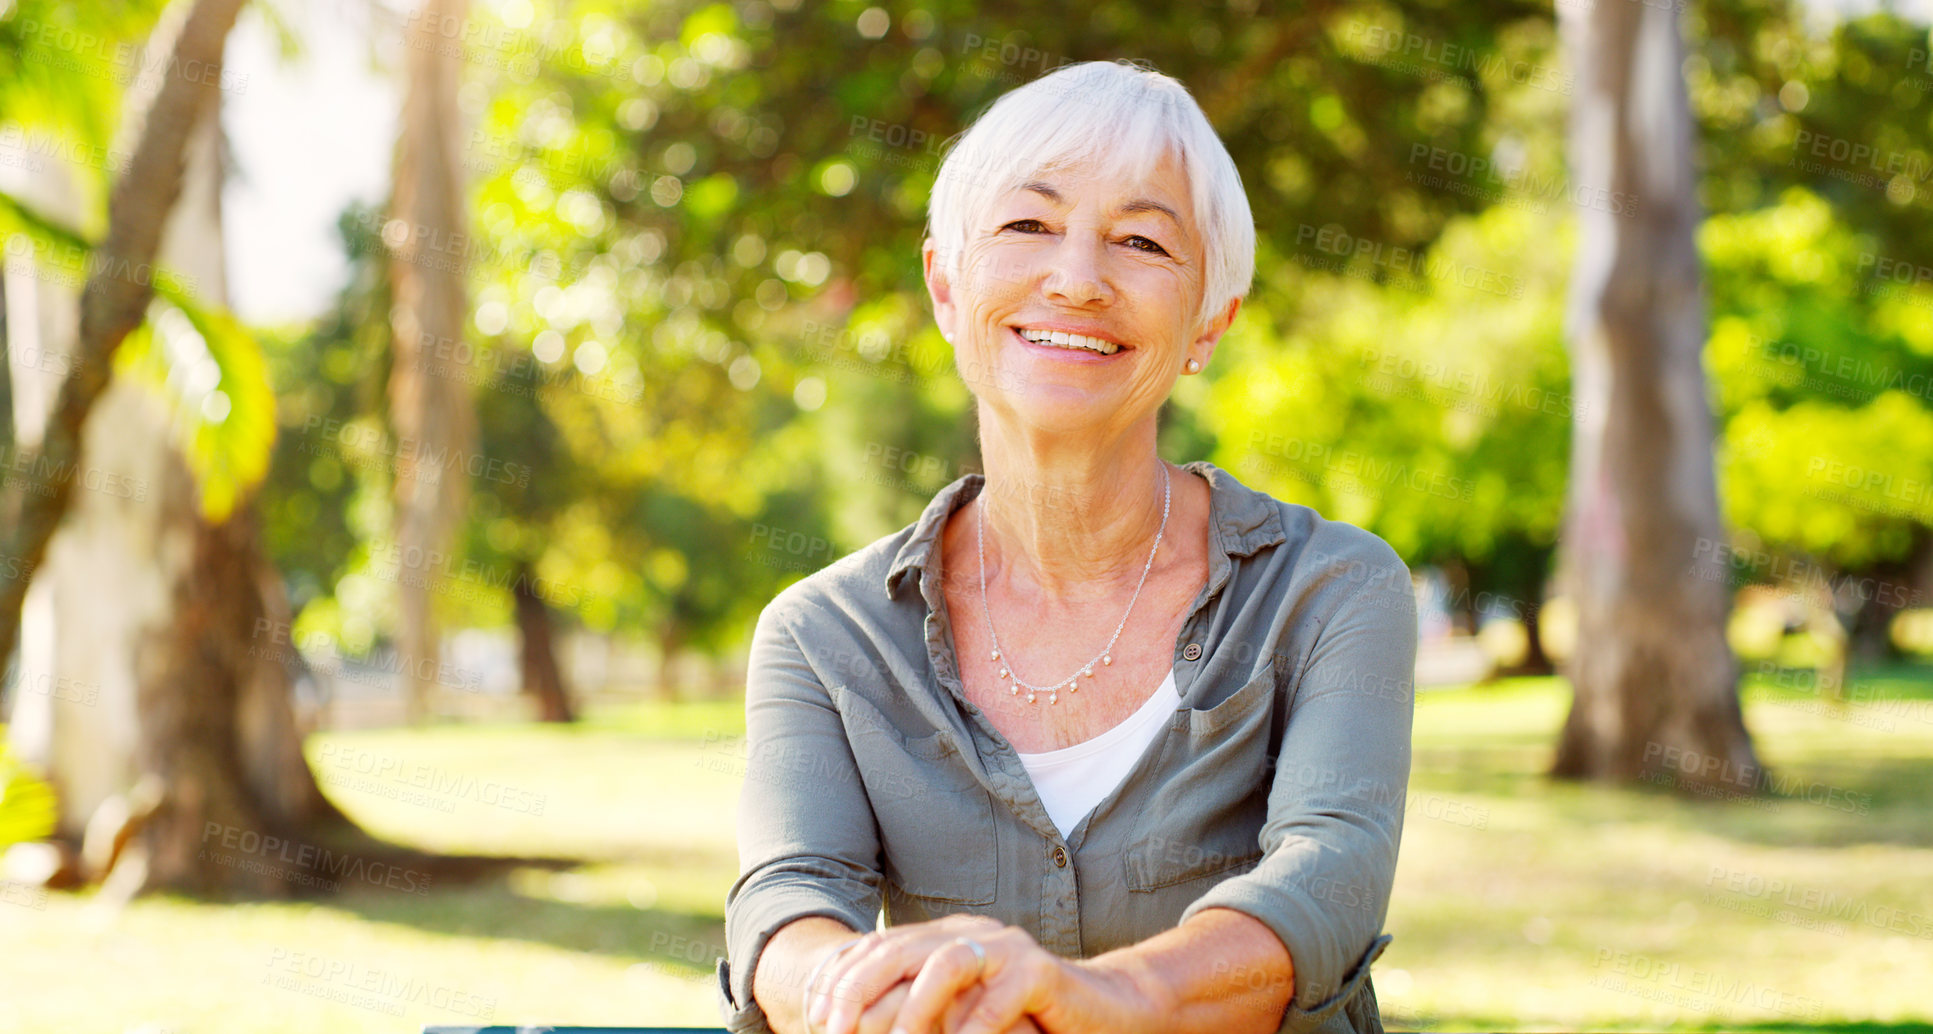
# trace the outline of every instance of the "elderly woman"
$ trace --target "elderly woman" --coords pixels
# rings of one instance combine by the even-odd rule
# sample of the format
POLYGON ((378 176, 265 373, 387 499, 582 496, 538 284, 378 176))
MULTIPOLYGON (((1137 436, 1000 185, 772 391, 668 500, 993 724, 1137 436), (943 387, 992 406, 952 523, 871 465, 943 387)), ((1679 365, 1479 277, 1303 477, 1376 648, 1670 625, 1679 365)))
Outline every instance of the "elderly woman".
POLYGON ((1369 967, 1390 939, 1382 933, 1405 807, 1416 627, 1409 572, 1380 538, 1253 490, 1206 461, 1173 466, 1157 455, 1157 414, 1179 377, 1201 373, 1237 312, 1253 271, 1254 229, 1236 168, 1197 105, 1176 80, 1129 64, 1097 62, 1066 67, 1003 96, 950 150, 934 187, 923 262, 937 322, 975 399, 984 468, 943 488, 915 523, 792 585, 763 610, 752 641, 747 694, 749 763, 740 812, 741 873, 728 897, 721 995, 730 1030, 843 1034, 1380 1031, 1369 967))

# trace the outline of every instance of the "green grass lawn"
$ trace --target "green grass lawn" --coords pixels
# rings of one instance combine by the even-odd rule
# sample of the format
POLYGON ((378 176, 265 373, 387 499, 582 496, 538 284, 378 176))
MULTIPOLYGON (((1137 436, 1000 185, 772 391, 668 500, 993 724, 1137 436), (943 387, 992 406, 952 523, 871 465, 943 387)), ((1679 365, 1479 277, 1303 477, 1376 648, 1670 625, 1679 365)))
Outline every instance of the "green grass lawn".
MULTIPOLYGON (((1555 784, 1540 777, 1566 703, 1562 684, 1541 679, 1424 693, 1418 702, 1414 780, 1389 930, 1396 937, 1374 971, 1388 1026, 1404 1029, 1833 1029, 1875 1031, 1933 1029, 1933 670, 1899 669, 1854 682, 1856 703, 1840 708, 1762 678, 1747 686, 1747 716, 1765 760, 1795 789, 1787 799, 1719 803, 1555 784)), ((585 858, 565 871, 518 869, 503 879, 412 894, 372 886, 324 902, 220 904, 161 897, 111 913, 88 895, 11 895, 0 901, 0 1031, 166 1031, 401 1032, 435 1021, 715 1024, 710 958, 722 952, 722 899, 737 869, 732 837, 743 721, 731 703, 641 706, 598 712, 577 728, 498 725, 326 734, 308 745, 330 795, 376 835, 434 850, 585 858)))

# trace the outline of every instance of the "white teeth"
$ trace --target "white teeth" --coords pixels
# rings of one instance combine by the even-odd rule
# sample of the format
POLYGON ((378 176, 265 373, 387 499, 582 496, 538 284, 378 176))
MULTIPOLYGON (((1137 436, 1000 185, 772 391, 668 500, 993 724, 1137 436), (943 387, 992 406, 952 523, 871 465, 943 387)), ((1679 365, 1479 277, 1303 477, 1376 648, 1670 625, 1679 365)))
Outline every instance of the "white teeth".
POLYGON ((1088 350, 1107 355, 1115 354, 1121 347, 1112 342, 1084 335, 1055 331, 1028 329, 1018 331, 1024 339, 1037 343, 1088 350))

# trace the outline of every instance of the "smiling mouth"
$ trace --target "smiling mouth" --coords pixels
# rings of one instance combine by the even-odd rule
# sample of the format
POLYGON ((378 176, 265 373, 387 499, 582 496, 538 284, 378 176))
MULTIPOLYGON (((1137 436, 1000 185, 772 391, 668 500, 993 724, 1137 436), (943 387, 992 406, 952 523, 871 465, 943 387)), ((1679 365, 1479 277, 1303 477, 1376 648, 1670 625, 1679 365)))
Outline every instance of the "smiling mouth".
POLYGON ((1102 355, 1113 355, 1125 347, 1114 342, 1086 335, 1041 329, 1017 327, 1012 329, 1020 338, 1036 344, 1073 350, 1093 352, 1102 355))

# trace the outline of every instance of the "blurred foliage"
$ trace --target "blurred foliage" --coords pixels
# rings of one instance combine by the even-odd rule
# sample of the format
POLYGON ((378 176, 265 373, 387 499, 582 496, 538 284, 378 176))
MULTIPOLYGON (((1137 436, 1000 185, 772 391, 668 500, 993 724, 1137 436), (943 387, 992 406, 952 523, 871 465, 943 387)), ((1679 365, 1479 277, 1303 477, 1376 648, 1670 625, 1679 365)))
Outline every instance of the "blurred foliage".
POLYGON ((1933 284, 1874 291, 1869 272, 1876 242, 1855 232, 1818 196, 1794 187, 1773 207, 1708 220, 1700 236, 1708 258, 1715 317, 1707 353, 1725 434, 1721 480, 1730 522, 1776 547, 1819 558, 1836 569, 1858 571, 1907 556, 1933 519, 1933 298, 1933 284))
MULTIPOLYGON (((72 275, 75 283, 100 273, 91 239, 105 232, 112 172, 124 166, 132 144, 120 127, 122 91, 131 83, 152 75, 162 60, 140 49, 164 4, 153 1, 84 4, 9 1, 0 16, 0 117, 7 132, 8 160, 33 170, 49 163, 32 155, 41 145, 27 143, 27 133, 66 143, 45 150, 63 155, 76 146, 88 161, 62 163, 57 174, 82 197, 82 226, 68 227, 16 197, 0 191, 0 239, 6 240, 8 258, 31 253, 35 260, 72 275)), ((179 276, 158 270, 151 278, 156 296, 148 318, 114 353, 115 371, 148 384, 166 404, 176 440, 198 483, 201 510, 210 520, 223 520, 267 472, 274 433, 275 396, 252 332, 220 305, 194 295, 179 276)), ((11 405, 0 437, 12 442, 11 405)))
POLYGON ((1212 424, 1224 432, 1214 459, 1243 480, 1276 496, 1376 531, 1413 565, 1458 562, 1470 575, 1470 589, 1536 607, 1561 520, 1573 403, 1561 333, 1565 277, 1549 250, 1567 248, 1567 226, 1547 211, 1502 205, 1450 225, 1416 276, 1405 282, 1377 284, 1368 278, 1371 259, 1354 260, 1335 273, 1282 264, 1269 287, 1297 304, 1270 312, 1271 326, 1257 312, 1214 362, 1230 371, 1213 383, 1206 406, 1212 424))
POLYGON ((54 831, 57 815, 57 805, 53 788, 12 753, 4 738, 0 736, 0 851, 12 844, 37 840, 47 837, 54 831))
MULTIPOLYGON (((1064 62, 1128 55, 1190 85, 1241 168, 1261 238, 1250 300, 1203 377, 1183 379, 1163 416, 1163 451, 1178 461, 1207 456, 1256 487, 1377 531, 1411 562, 1459 568, 1469 591, 1540 603, 1562 512, 1573 405, 1562 327, 1573 205, 1618 202, 1573 196, 1563 170, 1572 83, 1549 6, 1517 3, 1418 6, 1359 0, 1264 12, 1251 3, 1181 9, 1113 0, 1055 19, 1019 3, 924 3, 509 0, 480 6, 458 31, 468 63, 462 92, 474 235, 433 249, 470 267, 474 309, 465 340, 441 344, 432 360, 476 392, 482 457, 458 556, 440 559, 447 616, 458 624, 506 625, 517 577, 584 628, 652 639, 667 651, 729 647, 779 586, 911 521, 937 489, 977 466, 972 402, 930 320, 917 260, 927 194, 947 142, 1000 94, 1064 62)), ((1687 74, 1699 127, 1712 340, 1708 350, 1726 514, 1759 558, 1796 557, 1834 572, 1902 571, 1933 525, 1917 488, 1933 482, 1933 322, 1922 271, 1933 270, 1933 68, 1928 30, 1885 11, 1836 22, 1780 0, 1724 0, 1689 8, 1687 74)), ((333 311, 312 325, 264 332, 281 433, 262 501, 268 537, 309 626, 364 651, 394 624, 388 485, 399 444, 385 433, 389 303, 381 209, 352 208, 340 224, 354 273, 333 311)), ((53 22, 61 5, 28 2, 0 24, 0 70, 48 62, 13 25, 31 7, 53 22)))
MULTIPOLYGON (((1002 92, 1063 62, 1133 54, 1192 86, 1242 169, 1261 235, 1255 292, 1205 377, 1183 380, 1164 418, 1163 445, 1176 458, 1209 457, 1255 486, 1377 531, 1413 563, 1457 566, 1471 589, 1534 607, 1541 601, 1563 508, 1572 402, 1561 325, 1573 203, 1563 171, 1571 83, 1549 9, 1508 3, 1421 10, 1377 3, 1327 3, 1264 18, 1238 5, 1202 11, 1104 3, 1082 19, 1046 20, 1018 4, 820 5, 519 3, 479 12, 470 32, 470 162, 477 173, 474 349, 455 368, 478 387, 485 453, 534 472, 527 484, 479 486, 465 553, 492 570, 533 563, 550 599, 596 630, 651 628, 666 647, 734 641, 778 584, 906 523, 943 484, 976 467, 971 400, 930 322, 917 264, 926 195, 947 141, 1002 92)), ((1871 448, 1872 417, 1815 382, 1765 391, 1719 358, 1734 322, 1797 320, 1792 290, 1759 267, 1811 247, 1809 239, 1726 245, 1728 217, 1778 219, 1795 184, 1832 198, 1844 292, 1863 295, 1858 247, 1912 262, 1928 248, 1894 191, 1857 188, 1839 167, 1806 165, 1795 140, 1846 139, 1907 148, 1924 136, 1925 109, 1875 75, 1836 79, 1843 65, 1904 70, 1926 31, 1881 14, 1818 31, 1791 5, 1751 2, 1701 6, 1689 16, 1691 93, 1704 136, 1717 380, 1725 440, 1763 442, 1762 407, 1840 408, 1845 449, 1871 448)), ((1791 448, 1767 451, 1761 475, 1735 447, 1723 467, 1731 518, 1783 550, 1821 552, 1852 569, 1911 549, 1897 533, 1863 535, 1874 514, 1812 496, 1794 510, 1791 448), (1811 524, 1803 535, 1782 528, 1779 506, 1811 524)), ((1817 312, 1819 336, 1868 319, 1856 297, 1817 312)), ((1913 370, 1898 344, 1862 357, 1886 370, 1913 370)), ((1759 340, 1795 342, 1793 331, 1764 326, 1759 340)), ((1926 420, 1923 398, 1892 419, 1926 420)), ((1794 445, 1824 440, 1793 424, 1794 445)))
MULTIPOLYGON (((141 70, 135 49, 152 27, 168 0, 117 0, 76 4, 73 0, 9 0, 0 10, 0 118, 20 131, 49 133, 103 153, 115 145, 120 126, 122 90, 141 70)), ((78 228, 91 236, 105 225, 106 178, 97 171, 76 185, 88 203, 87 210, 100 221, 78 228)))
MULTIPOLYGON (((511 5, 474 34, 478 232, 477 367, 512 373, 479 397, 489 453, 552 472, 553 491, 482 485, 469 546, 480 555, 537 554, 593 629, 653 627, 667 646, 735 641, 777 586, 911 520, 936 489, 976 466, 970 399, 929 321, 917 260, 926 197, 945 141, 1002 92, 1059 62, 1133 53, 1201 88, 1201 98, 1248 172, 1258 218, 1278 255, 1293 254, 1319 217, 1409 247, 1429 242, 1453 214, 1480 209, 1482 200, 1404 181, 1403 164, 1425 142, 1465 149, 1482 145, 1489 96, 1505 75, 1429 82, 1369 44, 1416 31, 1545 63, 1554 37, 1546 15, 1526 6, 1402 15, 1381 5, 1317 5, 1289 18, 1102 6, 1088 22, 1043 20, 1025 6, 948 4, 894 12, 837 4, 778 11, 764 4, 663 4, 642 12, 623 4, 511 5)), ((1200 454, 1214 444, 1193 406, 1175 405, 1166 438, 1200 454)), ((1521 106, 1546 121, 1562 116, 1561 97, 1521 106)))

